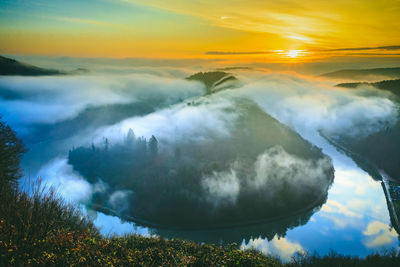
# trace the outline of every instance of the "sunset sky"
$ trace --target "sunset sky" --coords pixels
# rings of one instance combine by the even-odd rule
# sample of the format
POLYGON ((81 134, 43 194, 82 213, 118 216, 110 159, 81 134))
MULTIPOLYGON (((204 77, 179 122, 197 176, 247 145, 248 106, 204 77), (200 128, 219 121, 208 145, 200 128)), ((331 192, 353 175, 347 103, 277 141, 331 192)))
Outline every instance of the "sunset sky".
POLYGON ((263 0, 232 1, 198 0, 145 0, 95 0, 64 1, 52 0, 30 1, 1 0, 0 5, 0 54, 68 56, 81 57, 99 57, 186 58, 263 58, 277 61, 309 59, 336 56, 373 56, 400 57, 400 0, 352 0, 323 1, 311 0, 306 1, 284 0, 267 1, 263 0))

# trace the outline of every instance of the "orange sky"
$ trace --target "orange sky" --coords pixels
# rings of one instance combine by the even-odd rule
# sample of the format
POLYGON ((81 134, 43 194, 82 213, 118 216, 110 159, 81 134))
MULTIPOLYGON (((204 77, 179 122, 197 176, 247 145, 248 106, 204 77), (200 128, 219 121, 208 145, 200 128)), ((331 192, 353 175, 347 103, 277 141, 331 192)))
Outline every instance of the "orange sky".
POLYGON ((310 0, 306 1, 280 0, 271 1, 259 0, 238 1, 182 0, 133 0, 63 1, 53 0, 31 1, 5 1, 0 2, 0 53, 19 55, 45 55, 91 57, 208 58, 221 58, 239 60, 304 61, 333 56, 379 56, 400 57, 400 0, 352 0, 324 1, 310 0))

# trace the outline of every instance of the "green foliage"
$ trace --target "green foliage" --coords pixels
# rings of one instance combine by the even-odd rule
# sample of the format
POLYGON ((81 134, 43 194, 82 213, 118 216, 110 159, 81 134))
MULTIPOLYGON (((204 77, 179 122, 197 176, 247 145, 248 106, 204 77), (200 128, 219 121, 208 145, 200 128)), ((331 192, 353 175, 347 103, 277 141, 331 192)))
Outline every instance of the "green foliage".
MULTIPOLYGON (((1 266, 14 265, 19 266, 42 265, 71 266, 283 266, 279 261, 255 251, 242 251, 233 246, 225 247, 220 247, 212 245, 202 245, 182 240, 167 240, 157 237, 144 237, 133 235, 124 237, 104 238, 89 230, 72 230, 59 229, 48 233, 44 238, 35 240, 24 247, 14 243, 14 240, 0 241, 0 262, 1 266)), ((10 227, 3 219, 0 223, 0 233, 6 232, 10 227)))
POLYGON ((9 126, 0 120, 0 187, 10 186, 15 187, 17 180, 21 177, 20 166, 20 159, 25 150, 24 146, 22 142, 15 134, 9 126))
POLYGON ((386 251, 380 254, 376 253, 371 254, 366 256, 365 258, 353 257, 335 253, 334 251, 330 251, 327 255, 321 256, 316 253, 310 255, 306 253, 297 255, 293 257, 292 262, 285 265, 288 267, 309 267, 313 266, 328 267, 337 267, 335 266, 345 267, 349 266, 354 267, 358 266, 367 267, 373 267, 377 266, 384 267, 400 266, 400 254, 393 251, 386 251))
POLYGON ((94 235, 98 235, 96 230, 91 223, 84 217, 73 207, 64 203, 52 190, 47 191, 39 184, 28 186, 27 192, 23 192, 15 190, 10 190, 6 187, 0 188, 0 265, 3 266, 13 263, 17 265, 28 265, 35 264, 35 262, 28 262, 29 259, 39 258, 50 244, 46 243, 49 238, 60 232, 77 231, 81 231, 89 229, 94 235))

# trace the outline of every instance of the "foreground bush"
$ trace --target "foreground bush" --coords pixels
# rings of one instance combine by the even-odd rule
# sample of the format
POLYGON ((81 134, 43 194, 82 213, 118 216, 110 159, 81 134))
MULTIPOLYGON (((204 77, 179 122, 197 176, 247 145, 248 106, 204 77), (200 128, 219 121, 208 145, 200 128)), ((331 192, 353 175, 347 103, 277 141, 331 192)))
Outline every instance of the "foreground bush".
POLYGON ((99 235, 92 224, 85 218, 73 207, 65 204, 61 199, 57 198, 53 191, 35 190, 28 195, 28 193, 15 190, 11 187, 3 186, 0 191, 0 267, 7 263, 28 263, 28 260, 35 257, 39 257, 46 247, 45 240, 57 233, 64 231, 83 231, 88 229, 95 234, 99 235))
POLYGON ((25 151, 25 148, 22 142, 15 134, 11 127, 2 121, 0 116, 0 188, 11 187, 16 190, 17 181, 21 176, 20 163, 20 159, 25 151))
POLYGON ((168 240, 158 237, 149 238, 133 235, 122 237, 106 238, 101 236, 91 223, 81 216, 72 208, 66 205, 52 193, 35 193, 31 198, 25 193, 5 192, 1 189, 0 208, 0 266, 30 266, 34 265, 79 266, 182 266, 188 265, 195 266, 281 266, 281 262, 254 251, 244 251, 237 249, 236 245, 225 247, 219 247, 212 245, 203 245, 181 240, 168 240))

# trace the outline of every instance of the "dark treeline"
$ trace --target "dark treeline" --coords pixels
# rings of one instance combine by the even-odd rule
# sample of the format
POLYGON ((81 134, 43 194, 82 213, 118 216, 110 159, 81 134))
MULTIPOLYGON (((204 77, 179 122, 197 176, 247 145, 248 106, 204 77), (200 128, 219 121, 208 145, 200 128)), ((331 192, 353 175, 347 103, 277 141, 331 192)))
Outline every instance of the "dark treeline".
POLYGON ((372 162, 377 167, 385 171, 390 176, 400 182, 400 116, 397 122, 393 127, 388 127, 381 131, 374 133, 363 138, 343 138, 339 141, 344 144, 347 148, 372 162))
POLYGON ((61 140, 70 137, 78 131, 82 131, 107 125, 111 125, 129 117, 146 115, 152 112, 161 104, 154 100, 152 104, 148 104, 144 102, 124 104, 114 104, 98 106, 88 106, 73 118, 50 124, 38 124, 33 127, 33 134, 31 134, 24 136, 24 141, 29 144, 52 140, 61 140))
POLYGON ((335 85, 339 87, 350 88, 356 88, 362 85, 369 85, 379 89, 388 91, 394 94, 395 96, 400 98, 400 79, 396 79, 392 80, 385 80, 377 82, 370 83, 366 82, 343 83, 342 83, 335 85))
POLYGON ((112 184, 115 185, 124 184, 128 181, 122 179, 132 172, 136 173, 145 171, 148 166, 157 167, 156 161, 158 154, 158 140, 153 135, 148 141, 143 137, 136 137, 132 129, 130 129, 123 143, 111 144, 107 138, 105 138, 103 144, 97 146, 93 144, 89 147, 82 147, 74 148, 69 151, 69 163, 71 164, 92 183, 97 182, 100 177, 104 177, 105 180, 110 181, 112 176, 112 184), (114 171, 118 171, 118 175, 114 175, 114 171))
POLYGON ((396 67, 392 68, 385 68, 363 69, 349 69, 341 70, 323 74, 320 76, 323 76, 331 78, 335 78, 352 79, 350 80, 359 79, 365 79, 369 76, 374 77, 380 76, 381 77, 396 78, 400 78, 400 69, 399 67, 396 67))

